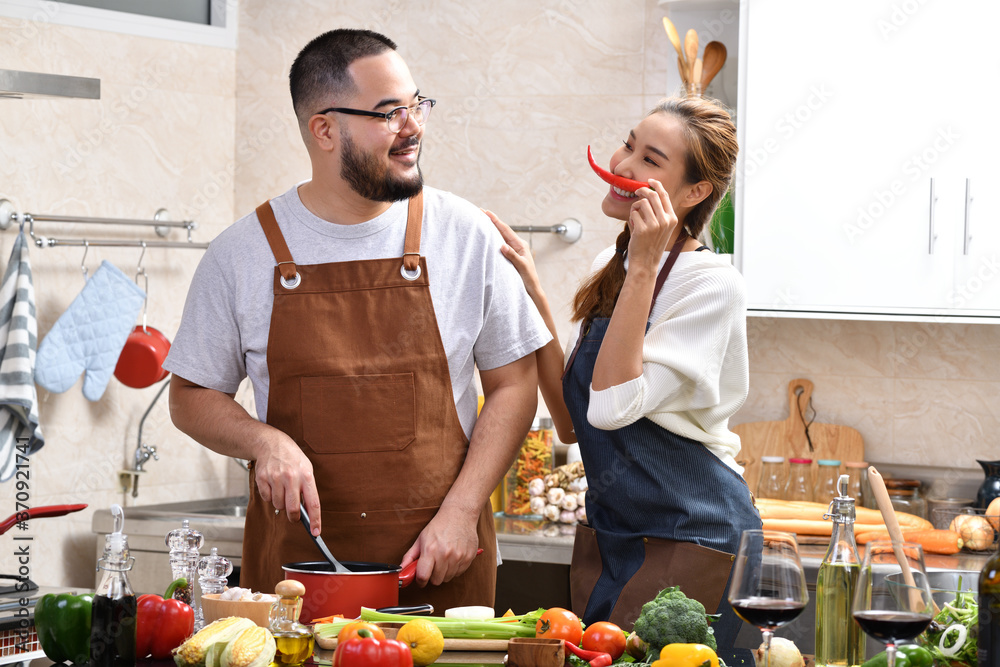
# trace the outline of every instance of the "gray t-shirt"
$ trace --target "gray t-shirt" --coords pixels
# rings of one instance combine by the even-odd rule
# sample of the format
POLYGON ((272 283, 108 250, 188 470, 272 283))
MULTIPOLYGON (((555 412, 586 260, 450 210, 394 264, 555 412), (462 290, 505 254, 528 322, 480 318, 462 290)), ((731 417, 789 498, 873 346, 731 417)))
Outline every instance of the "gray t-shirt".
MULTIPOLYGON (((488 370, 512 363, 541 347, 552 338, 511 263, 500 254, 502 239, 487 217, 476 206, 452 194, 426 187, 420 253, 426 258, 432 302, 448 362, 455 402, 466 436, 470 436, 476 417, 477 404, 473 366, 488 370)), ((182 320, 163 368, 194 383, 226 393, 235 393, 245 376, 252 382, 258 419, 266 421, 268 394, 267 344, 273 299, 273 275, 275 260, 255 213, 250 213, 223 231, 211 244, 195 272, 185 305, 182 320)), ((295 263, 305 265, 402 256, 408 202, 395 202, 384 214, 360 224, 346 225, 330 223, 312 214, 301 202, 296 186, 270 202, 295 263)))

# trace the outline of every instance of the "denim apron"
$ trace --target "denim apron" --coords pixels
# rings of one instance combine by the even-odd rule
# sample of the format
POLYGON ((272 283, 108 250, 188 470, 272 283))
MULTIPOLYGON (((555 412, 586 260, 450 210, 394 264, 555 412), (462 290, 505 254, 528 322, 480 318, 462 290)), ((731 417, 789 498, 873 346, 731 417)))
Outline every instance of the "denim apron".
MULTIPOLYGON (((699 442, 672 433, 645 417, 616 431, 593 428, 587 419, 593 370, 610 318, 595 318, 583 324, 579 341, 563 375, 563 393, 577 436, 589 486, 586 498, 587 521, 595 532, 602 568, 587 602, 583 620, 587 623, 612 618, 621 593, 647 560, 651 544, 661 540, 685 543, 680 551, 671 549, 665 563, 651 563, 659 582, 670 582, 669 569, 685 572, 676 580, 686 592, 692 573, 698 578, 716 578, 715 589, 723 591, 718 609, 708 609, 708 613, 722 613, 724 618, 713 624, 721 655, 730 665, 753 664, 749 651, 741 651, 734 662, 731 650, 741 622, 731 610, 724 593, 730 567, 743 529, 761 529, 761 522, 745 480, 699 442)), ((686 238, 679 239, 658 277, 654 301, 686 238)), ((617 614, 618 620, 634 622, 637 611, 627 617, 617 614)), ((658 592, 657 585, 646 598, 648 602, 658 592)))

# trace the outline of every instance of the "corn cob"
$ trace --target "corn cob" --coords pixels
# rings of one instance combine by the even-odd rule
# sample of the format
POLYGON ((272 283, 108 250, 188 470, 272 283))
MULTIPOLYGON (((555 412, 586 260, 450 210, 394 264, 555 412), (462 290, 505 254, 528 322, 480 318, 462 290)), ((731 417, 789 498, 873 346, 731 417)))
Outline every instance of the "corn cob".
POLYGON ((252 620, 240 617, 227 617, 215 621, 204 628, 185 641, 181 646, 174 650, 174 661, 178 667, 205 667, 207 653, 218 644, 222 645, 212 654, 221 656, 222 648, 243 631, 251 627, 256 627, 252 620))
POLYGON ((268 629, 255 626, 243 631, 226 645, 221 657, 221 667, 265 667, 271 663, 276 653, 276 642, 268 629))

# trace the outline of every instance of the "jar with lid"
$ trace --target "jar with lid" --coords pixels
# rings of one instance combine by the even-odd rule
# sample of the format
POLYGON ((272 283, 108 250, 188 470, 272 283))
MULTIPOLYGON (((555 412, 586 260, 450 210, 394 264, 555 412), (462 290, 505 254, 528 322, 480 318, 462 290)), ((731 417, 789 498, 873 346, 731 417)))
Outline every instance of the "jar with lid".
POLYGON ((908 513, 926 519, 927 517, 926 503, 919 491, 921 484, 920 480, 908 479, 885 479, 884 481, 891 504, 896 511, 908 513))
POLYGON ((868 485, 867 474, 868 463, 863 461, 845 461, 844 466, 849 479, 848 486, 848 495, 856 499, 856 507, 868 507, 866 503, 871 494, 870 486, 868 485))
POLYGON ((814 485, 812 479, 811 459, 805 458, 789 458, 789 475, 785 490, 784 499, 796 501, 814 501, 814 485))
POLYGON ((841 495, 838 491, 838 481, 840 477, 840 461, 831 459, 818 459, 817 481, 815 498, 817 502, 825 503, 841 495))
POLYGON ((759 498, 784 499, 786 480, 784 469, 784 456, 761 456, 761 472, 755 495, 759 498))
POLYGON ((542 478, 552 472, 553 444, 553 422, 548 416, 536 419, 526 437, 512 466, 507 473, 504 482, 504 514, 510 516, 544 518, 531 512, 529 486, 532 479, 542 478))

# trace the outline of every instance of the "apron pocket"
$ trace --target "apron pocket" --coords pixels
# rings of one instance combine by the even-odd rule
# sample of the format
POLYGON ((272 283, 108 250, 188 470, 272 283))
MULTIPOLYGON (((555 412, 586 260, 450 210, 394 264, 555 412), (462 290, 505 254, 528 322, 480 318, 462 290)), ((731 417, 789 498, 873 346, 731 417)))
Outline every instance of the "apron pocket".
POLYGON ((331 377, 304 377, 300 379, 303 437, 306 444, 318 454, 331 454, 403 450, 415 439, 415 407, 414 380, 412 372, 395 374, 363 375, 331 377))
POLYGON ((643 604, 653 599, 663 589, 677 585, 686 596, 702 603, 709 614, 714 614, 723 600, 734 558, 732 554, 692 543, 652 537, 643 538, 645 545, 645 558, 643 564, 624 587, 609 619, 622 627, 631 627, 640 614, 643 604))
POLYGON ((570 597, 572 610, 578 617, 583 618, 591 594, 602 572, 603 567, 595 530, 588 525, 581 523, 577 523, 570 568, 570 597))

